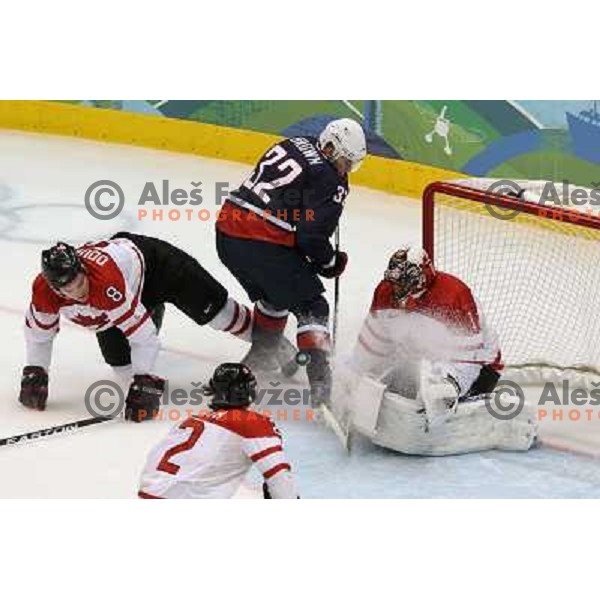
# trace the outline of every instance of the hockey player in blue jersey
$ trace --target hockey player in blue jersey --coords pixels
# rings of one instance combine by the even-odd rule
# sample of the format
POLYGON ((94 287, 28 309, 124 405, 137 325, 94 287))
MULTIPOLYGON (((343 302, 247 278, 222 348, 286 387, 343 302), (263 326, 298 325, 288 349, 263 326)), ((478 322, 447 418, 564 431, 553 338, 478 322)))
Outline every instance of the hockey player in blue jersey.
POLYGON ((251 350, 243 361, 255 370, 260 370, 271 361, 281 342, 289 313, 297 317, 297 349, 307 358, 307 372, 314 406, 329 401, 331 390, 329 307, 320 278, 336 278, 343 273, 348 260, 347 253, 334 249, 330 240, 337 227, 349 191, 348 174, 358 169, 366 155, 366 141, 362 126, 352 119, 345 118, 331 121, 316 138, 306 136, 285 139, 272 147, 261 157, 252 173, 227 199, 217 221, 217 250, 220 258, 245 289, 254 303, 254 322, 251 350))

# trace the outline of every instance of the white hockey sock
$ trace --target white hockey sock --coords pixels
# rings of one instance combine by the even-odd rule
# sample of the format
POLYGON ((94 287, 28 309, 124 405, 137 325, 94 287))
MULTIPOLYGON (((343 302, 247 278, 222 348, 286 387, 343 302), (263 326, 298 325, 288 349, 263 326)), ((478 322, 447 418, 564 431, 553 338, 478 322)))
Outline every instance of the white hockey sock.
POLYGON ((221 310, 208 324, 216 330, 227 332, 247 342, 251 342, 252 322, 252 313, 249 308, 229 297, 221 310))
POLYGON ((112 370, 118 381, 122 386, 127 387, 129 386, 133 378, 133 369, 131 364, 123 366, 111 366, 112 370))

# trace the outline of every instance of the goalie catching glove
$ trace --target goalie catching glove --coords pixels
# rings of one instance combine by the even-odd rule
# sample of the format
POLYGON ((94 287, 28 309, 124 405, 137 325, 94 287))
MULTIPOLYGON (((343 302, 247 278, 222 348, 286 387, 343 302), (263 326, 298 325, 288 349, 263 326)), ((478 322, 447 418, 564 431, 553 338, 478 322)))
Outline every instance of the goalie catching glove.
POLYGON ((23 370, 21 381, 21 390, 19 396, 19 402, 25 406, 32 409, 41 411, 45 410, 48 394, 48 373, 44 368, 37 366, 26 366, 23 370))
POLYGON ((126 399, 126 419, 136 422, 153 419, 158 412, 160 405, 160 400, 165 388, 165 380, 159 377, 151 375, 135 375, 126 399))

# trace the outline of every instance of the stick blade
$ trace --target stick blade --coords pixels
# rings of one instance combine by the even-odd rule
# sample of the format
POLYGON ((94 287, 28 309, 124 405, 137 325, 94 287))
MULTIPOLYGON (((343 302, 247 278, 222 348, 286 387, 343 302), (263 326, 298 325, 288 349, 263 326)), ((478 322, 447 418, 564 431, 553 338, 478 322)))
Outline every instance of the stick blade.
POLYGON ((323 421, 326 425, 336 436, 348 454, 351 452, 351 429, 349 421, 346 423, 344 419, 338 419, 329 407, 324 404, 321 407, 321 412, 323 421))

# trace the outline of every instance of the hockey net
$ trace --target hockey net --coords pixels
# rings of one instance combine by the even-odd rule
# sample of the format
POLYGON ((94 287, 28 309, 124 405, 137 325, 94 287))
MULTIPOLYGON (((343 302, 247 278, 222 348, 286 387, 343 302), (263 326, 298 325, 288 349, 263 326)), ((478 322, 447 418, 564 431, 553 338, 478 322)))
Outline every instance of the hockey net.
POLYGON ((432 183, 423 195, 423 243, 438 269, 456 275, 468 284, 479 301, 486 319, 497 330, 506 367, 505 376, 524 383, 563 378, 574 379, 580 385, 587 385, 600 374, 600 231, 599 206, 595 205, 590 189, 588 202, 577 201, 578 207, 569 202, 573 187, 562 183, 553 186, 558 195, 550 203, 544 195, 547 182, 516 181, 517 186, 504 187, 487 178, 432 183))

